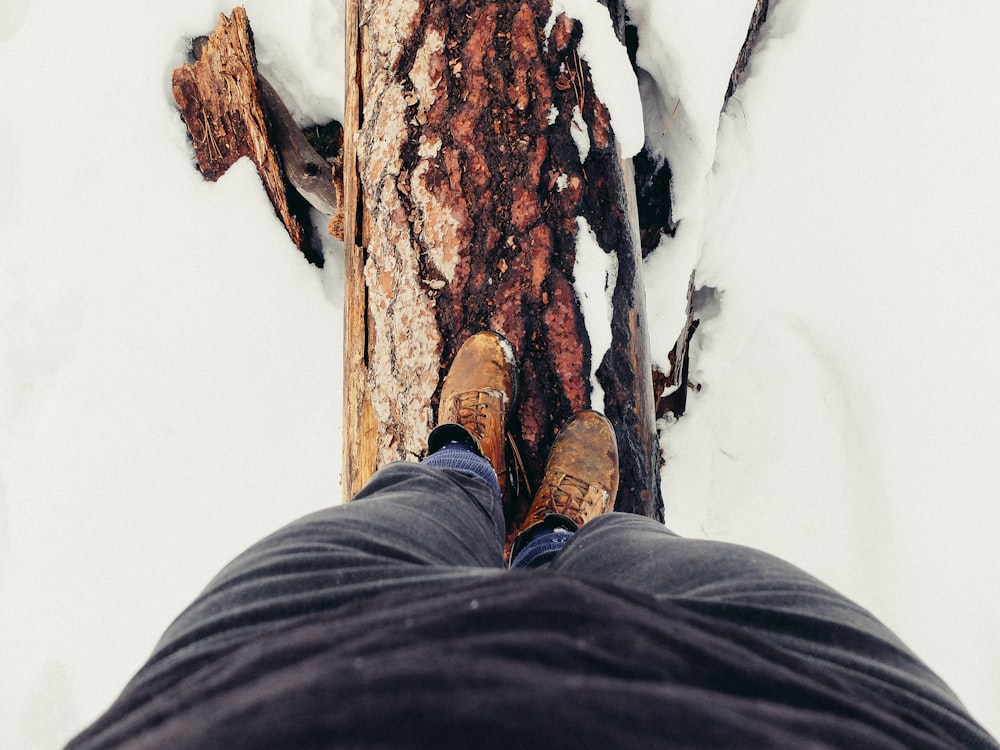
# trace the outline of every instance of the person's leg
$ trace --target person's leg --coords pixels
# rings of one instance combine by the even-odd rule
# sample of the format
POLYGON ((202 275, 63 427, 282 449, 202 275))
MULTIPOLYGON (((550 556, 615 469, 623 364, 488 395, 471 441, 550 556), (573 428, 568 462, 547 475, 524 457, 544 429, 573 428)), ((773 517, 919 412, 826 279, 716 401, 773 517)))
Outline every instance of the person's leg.
MULTIPOLYGON (((721 542, 680 537, 652 519, 630 514, 608 513, 595 519, 580 529, 550 565, 550 569, 606 578, 659 597, 679 598, 722 605, 738 605, 746 611, 776 610, 840 622, 859 628, 883 631, 887 638, 895 638, 867 612, 804 571, 772 555, 749 547, 721 542)), ((748 622, 758 622, 761 618, 753 617, 748 622)))
POLYGON ((169 663, 240 643, 299 616, 329 610, 389 589, 458 577, 494 574, 503 568, 502 542, 505 532, 501 489, 506 471, 503 452, 507 416, 516 399, 517 372, 510 345, 496 333, 484 332, 469 337, 458 350, 442 386, 438 427, 430 434, 425 464, 395 463, 377 472, 352 502, 315 513, 291 524, 254 545, 221 571, 188 609, 166 631, 145 671, 147 675, 169 663))
POLYGON ((870 612, 796 566, 767 553, 741 545, 679 537, 654 520, 630 514, 609 513, 584 524, 545 568, 567 574, 597 577, 677 603, 737 625, 779 647, 811 660, 823 662, 843 677, 924 716, 932 716, 946 724, 967 724, 966 714, 952 691, 889 630, 870 612))
MULTIPOLYGON (((329 609, 393 588, 464 576, 490 574, 503 570, 502 544, 505 523, 500 499, 493 486, 470 469, 439 468, 401 461, 381 468, 351 502, 313 513, 282 528, 249 548, 221 571, 188 609, 173 622, 161 639, 148 666, 187 657, 239 643, 298 616, 329 609)), ((460 461, 489 463, 472 453, 461 451, 460 461)))

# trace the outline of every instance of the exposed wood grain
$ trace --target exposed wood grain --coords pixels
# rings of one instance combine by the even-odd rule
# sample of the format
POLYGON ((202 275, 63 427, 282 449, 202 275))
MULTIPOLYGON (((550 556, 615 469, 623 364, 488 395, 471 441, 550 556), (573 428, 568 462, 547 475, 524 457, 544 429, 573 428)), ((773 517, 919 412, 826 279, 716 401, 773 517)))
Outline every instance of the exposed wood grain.
POLYGON ((376 429, 368 387, 367 291, 364 276, 366 253, 358 182, 356 136, 361 123, 363 92, 359 72, 362 53, 360 39, 360 0, 346 0, 346 47, 345 76, 347 83, 344 122, 344 198, 343 231, 345 252, 344 331, 344 407, 342 486, 345 500, 353 496, 364 484, 375 469, 375 439, 376 429))

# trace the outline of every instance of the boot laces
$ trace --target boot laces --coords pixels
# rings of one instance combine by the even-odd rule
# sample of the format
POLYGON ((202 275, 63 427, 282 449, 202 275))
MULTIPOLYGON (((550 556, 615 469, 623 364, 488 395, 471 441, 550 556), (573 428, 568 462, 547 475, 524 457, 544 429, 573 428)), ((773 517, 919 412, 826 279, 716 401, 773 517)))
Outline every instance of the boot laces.
POLYGON ((460 424, 474 434, 477 438, 482 439, 489 428, 490 420, 490 404, 480 398, 480 391, 471 391, 454 395, 454 407, 458 414, 458 419, 460 424))
POLYGON ((552 483, 548 483, 551 489, 553 501, 558 505, 573 508, 582 509, 585 501, 590 491, 591 485, 577 478, 561 472, 552 483))

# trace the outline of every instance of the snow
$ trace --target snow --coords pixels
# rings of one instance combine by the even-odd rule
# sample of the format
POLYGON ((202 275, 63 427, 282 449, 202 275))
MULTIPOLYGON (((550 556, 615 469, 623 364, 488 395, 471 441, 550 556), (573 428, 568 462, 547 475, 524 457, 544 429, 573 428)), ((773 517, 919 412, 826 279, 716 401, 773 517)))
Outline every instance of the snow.
POLYGON ((55 747, 102 710, 148 654, 163 628, 229 558, 283 522, 339 499, 341 368, 340 272, 336 252, 325 274, 307 265, 290 245, 249 163, 238 163, 218 184, 203 183, 169 92, 169 77, 192 33, 213 28, 218 16, 199 1, 156 7, 109 1, 83 7, 33 1, 0 44, 0 93, 6 103, 0 119, 0 526, 0 746, 16 748, 55 747))
MULTIPOLYGON (((991 381, 1000 364, 997 288, 1000 266, 991 231, 1000 196, 993 126, 1000 118, 1000 97, 987 79, 997 67, 1000 9, 966 0, 947 6, 922 2, 777 3, 747 79, 719 118, 725 87, 753 2, 630 0, 628 9, 640 27, 644 117, 614 105, 616 134, 635 137, 644 121, 648 144, 671 159, 679 231, 649 258, 645 268, 654 354, 663 361, 680 328, 688 279, 696 267, 702 325, 695 339, 688 415, 664 430, 667 523, 680 533, 746 543, 786 557, 855 597, 893 627, 953 688, 989 730, 1000 734, 1000 568, 997 564, 1000 417, 991 381)), ((13 748, 55 748, 102 711, 146 657, 164 628, 220 567, 247 545, 289 520, 339 500, 342 336, 340 247, 330 240, 324 272, 306 265, 287 240, 248 163, 239 163, 216 185, 202 182, 170 95, 169 77, 192 34, 210 31, 226 4, 187 0, 157 6, 102 0, 78 6, 46 0, 6 0, 0 20, 0 362, 0 737, 13 748)), ((343 4, 326 0, 291 0, 282 4, 247 2, 262 69, 305 125, 342 111, 343 4)), ((617 77, 599 90, 626 89, 618 47, 585 19, 588 63, 617 77)), ((577 277, 604 281, 603 258, 579 267, 577 277)), ((562 3, 578 18, 592 2, 562 3)), ((607 307, 597 287, 586 299, 607 307)))
POLYGON ((609 110, 612 126, 623 157, 630 158, 642 149, 644 141, 642 106, 638 87, 626 49, 616 36, 607 8, 595 0, 553 0, 551 14, 546 30, 547 38, 561 13, 580 21, 583 31, 578 50, 579 56, 588 62, 596 95, 609 110))
MULTIPOLYGON (((996 331, 1000 269, 991 225, 999 207, 995 177, 1000 161, 991 132, 1000 115, 1000 97, 978 83, 1000 60, 995 44, 1000 12, 966 2, 945 15, 926 4, 887 3, 875 11, 864 3, 778 4, 747 81, 730 102, 718 127, 716 155, 700 203, 689 206, 681 247, 698 247, 696 285, 712 289, 694 345, 691 378, 703 388, 691 396, 688 415, 666 431, 664 482, 667 523, 681 533, 736 541, 767 549, 808 569, 872 609, 948 682, 995 735, 1000 727, 1000 570, 995 561, 1000 525, 996 493, 1000 472, 995 458, 1000 412, 992 395, 1000 354, 996 331)), ((666 298, 658 286, 670 270, 668 241, 647 265, 651 299, 666 298)))
POLYGON ((571 128, 570 133, 577 147, 581 164, 585 162, 589 154, 591 146, 589 128, 578 108, 574 108, 571 128))
MULTIPOLYGON (((253 27, 259 67, 298 118, 301 127, 325 123, 333 119, 342 123, 345 91, 343 85, 345 61, 344 51, 345 15, 343 0, 302 0, 286 3, 258 2, 243 2, 253 27)), ((222 11, 228 13, 231 6, 223 5, 222 11)))
POLYGON ((653 152, 666 157, 671 165, 675 190, 673 211, 677 219, 688 217, 701 204, 705 175, 714 160, 719 117, 734 64, 745 39, 756 0, 703 0, 695 4, 678 0, 630 0, 627 4, 630 20, 642 29, 637 57, 638 65, 650 75, 640 83, 646 111, 646 142, 653 152))
POLYGON ((577 217, 577 235, 576 258, 574 269, 574 291, 579 302, 591 343, 591 408, 604 412, 604 391, 597 378, 597 371, 612 344, 612 329, 613 297, 618 275, 618 255, 604 252, 586 218, 577 217))
MULTIPOLYGON (((652 255, 648 275, 656 281, 659 304, 650 309, 650 331, 674 331, 685 327, 687 293, 692 269, 698 265, 703 246, 704 222, 718 223, 720 216, 706 208, 709 177, 716 158, 719 119, 733 67, 744 42, 756 0, 707 0, 695 4, 672 0, 628 0, 629 17, 641 30, 637 61, 641 69, 639 82, 643 103, 647 147, 654 155, 669 160, 672 176, 672 215, 679 224, 676 236, 665 242, 670 250, 652 255)), ((666 373, 670 367, 667 357, 672 347, 665 345, 653 351, 653 363, 666 373)))

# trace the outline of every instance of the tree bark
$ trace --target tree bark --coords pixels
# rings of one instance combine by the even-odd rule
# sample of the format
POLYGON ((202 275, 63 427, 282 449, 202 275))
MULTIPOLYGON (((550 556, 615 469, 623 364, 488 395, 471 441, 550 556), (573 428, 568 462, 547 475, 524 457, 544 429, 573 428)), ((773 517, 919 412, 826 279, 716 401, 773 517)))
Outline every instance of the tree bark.
MULTIPOLYGON (((398 459, 416 460, 424 453, 443 373, 464 337, 480 329, 494 329, 510 339, 520 363, 520 403, 511 425, 530 486, 535 487, 559 424, 580 408, 601 407, 615 425, 623 468, 617 509, 663 518, 634 181, 630 162, 621 160, 608 111, 596 94, 587 61, 580 56, 581 23, 560 14, 548 32, 549 0, 348 0, 348 47, 355 18, 360 29, 356 51, 348 51, 348 83, 357 83, 356 112, 345 114, 346 297, 345 488, 352 495, 379 464, 398 459), (607 271, 608 320, 591 321, 592 328, 610 328, 610 347, 593 348, 599 332, 587 330, 577 290, 577 254, 592 235, 607 271), (582 151, 573 135, 586 139, 582 151)), ((608 14, 622 37, 623 9, 615 4, 608 14)), ((523 491, 511 513, 522 514, 530 494, 523 491)))

